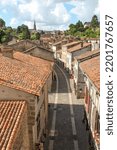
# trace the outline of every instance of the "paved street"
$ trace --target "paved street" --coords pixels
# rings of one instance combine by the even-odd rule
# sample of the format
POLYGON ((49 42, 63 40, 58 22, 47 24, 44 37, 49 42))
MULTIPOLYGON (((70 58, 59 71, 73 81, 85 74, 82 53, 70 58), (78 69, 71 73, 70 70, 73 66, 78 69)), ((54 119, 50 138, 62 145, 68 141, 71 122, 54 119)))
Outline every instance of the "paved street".
POLYGON ((45 147, 45 150, 89 150, 88 143, 88 131, 87 131, 84 123, 82 123, 83 115, 83 100, 81 99, 76 99, 74 93, 72 80, 68 78, 68 74, 60 68, 56 66, 55 69, 56 79, 53 84, 52 92, 53 93, 49 94, 49 121, 48 125, 49 131, 48 137, 46 139, 44 147, 45 147))

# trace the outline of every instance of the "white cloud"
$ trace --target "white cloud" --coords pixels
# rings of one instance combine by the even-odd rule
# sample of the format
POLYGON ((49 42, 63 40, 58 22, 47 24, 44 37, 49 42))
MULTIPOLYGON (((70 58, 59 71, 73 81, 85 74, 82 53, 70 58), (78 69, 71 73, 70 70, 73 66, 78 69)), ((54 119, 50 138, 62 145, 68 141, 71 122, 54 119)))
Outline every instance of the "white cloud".
POLYGON ((13 26, 17 24, 17 19, 16 18, 12 18, 10 22, 10 25, 13 26))
POLYGON ((2 12, 3 11, 7 9, 7 18, 9 17, 11 21, 10 20, 10 25, 15 26, 22 25, 20 24, 25 24, 29 26, 31 29, 33 26, 33 21, 36 20, 37 24, 37 28, 46 29, 59 29, 57 28, 63 29, 67 27, 71 22, 69 22, 73 19, 70 17, 74 15, 73 14, 79 19, 82 21, 90 21, 91 17, 92 17, 93 13, 99 13, 99 9, 98 0, 46 0, 46 3, 45 0, 0 0, 0 11, 2 8, 2 12), (69 10, 65 4, 65 3, 72 6, 73 7, 70 12, 69 10))
MULTIPOLYGON (((70 16, 68 12, 63 3, 61 3, 62 0, 47 0, 47 3, 44 2, 46 1, 40 0, 40 4, 38 1, 39 0, 32 0, 28 3, 22 3, 18 5, 19 13, 20 11, 20 16, 22 16, 22 19, 28 22, 27 23, 28 25, 30 21, 36 20, 37 23, 44 23, 45 26, 47 26, 47 28, 52 28, 48 26, 51 26, 60 25, 60 26, 64 24, 67 24, 70 20, 70 16)), ((65 2, 66 0, 64 0, 65 2)), ((68 0, 66 1, 70 1, 68 0)))
POLYGON ((2 0, 0 1, 1 5, 6 6, 7 5, 11 5, 11 4, 13 5, 17 5, 17 0, 2 0))
POLYGON ((99 16, 100 16, 100 0, 98 2, 98 4, 96 8, 95 7, 94 14, 95 14, 99 16))
POLYGON ((98 15, 99 18, 99 8, 98 1, 100 0, 81 0, 83 1, 78 1, 70 2, 69 4, 75 7, 72 9, 71 9, 70 13, 75 14, 79 20, 84 21, 82 22, 89 21, 90 21, 92 17, 94 14, 98 15))
POLYGON ((56 6, 53 11, 51 11, 52 18, 53 17, 57 20, 54 20, 59 24, 68 22, 70 18, 70 16, 67 11, 63 4, 61 2, 60 4, 56 4, 56 6), (53 16, 53 15, 54 15, 55 16, 53 16))
POLYGON ((26 25, 31 29, 33 29, 34 25, 34 22, 30 21, 25 21, 24 24, 26 25))

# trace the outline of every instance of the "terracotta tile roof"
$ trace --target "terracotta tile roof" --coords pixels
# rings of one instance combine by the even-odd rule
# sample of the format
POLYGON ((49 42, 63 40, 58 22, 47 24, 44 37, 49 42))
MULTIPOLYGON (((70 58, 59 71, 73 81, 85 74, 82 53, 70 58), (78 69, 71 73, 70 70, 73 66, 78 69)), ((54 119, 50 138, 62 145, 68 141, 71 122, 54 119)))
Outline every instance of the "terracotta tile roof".
POLYGON ((18 101, 14 100, 8 101, 5 100, 1 101, 0 99, 0 150, 11 150, 17 136, 17 134, 20 128, 22 121, 23 118, 25 113, 26 113, 27 106, 25 101, 20 101, 22 100, 18 101))
POLYGON ((86 61, 85 61, 81 63, 80 62, 80 67, 83 71, 89 78, 93 83, 97 89, 99 93, 100 91, 100 56, 96 56, 98 57, 95 57, 86 61))
POLYGON ((49 69, 51 69, 52 64, 53 66, 53 62, 43 59, 38 57, 39 58, 35 57, 34 57, 30 55, 19 52, 14 52, 13 56, 14 58, 23 62, 28 63, 33 65, 43 67, 41 66, 45 67, 43 69, 51 68, 49 69))
POLYGON ((76 58, 78 62, 80 60, 84 60, 84 59, 89 57, 94 56, 100 55, 100 50, 96 50, 92 51, 88 51, 78 56, 75 56, 75 60, 76 58))
POLYGON ((46 81, 52 70, 50 66, 48 65, 47 61, 41 59, 37 60, 39 58, 36 58, 32 56, 26 55, 27 54, 16 53, 15 57, 17 58, 15 59, 11 59, 7 57, 1 56, 0 57, 0 62, 1 60, 0 67, 0 84, 16 89, 24 91, 32 94, 39 95, 40 95, 41 88, 42 88, 46 81))
POLYGON ((77 45, 72 47, 67 50, 68 52, 72 52, 80 50, 83 50, 81 49, 87 47, 91 46, 91 43, 83 43, 83 47, 81 47, 81 43, 80 43, 77 45))

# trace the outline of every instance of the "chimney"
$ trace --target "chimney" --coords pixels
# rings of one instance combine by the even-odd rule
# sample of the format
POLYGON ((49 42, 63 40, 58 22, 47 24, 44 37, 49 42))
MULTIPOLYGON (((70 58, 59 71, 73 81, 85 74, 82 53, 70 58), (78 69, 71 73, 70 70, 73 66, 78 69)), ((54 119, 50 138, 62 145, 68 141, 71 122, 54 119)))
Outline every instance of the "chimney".
POLYGON ((13 49, 10 47, 2 47, 0 51, 1 51, 2 55, 6 57, 13 58, 13 49))

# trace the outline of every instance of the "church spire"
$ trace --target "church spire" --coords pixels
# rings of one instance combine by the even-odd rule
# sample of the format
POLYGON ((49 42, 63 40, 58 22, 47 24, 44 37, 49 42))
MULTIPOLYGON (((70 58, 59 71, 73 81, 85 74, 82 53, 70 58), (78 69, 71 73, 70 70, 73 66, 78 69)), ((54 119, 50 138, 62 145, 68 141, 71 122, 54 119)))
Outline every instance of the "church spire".
POLYGON ((34 29, 36 32, 36 23, 34 19, 34 29))

